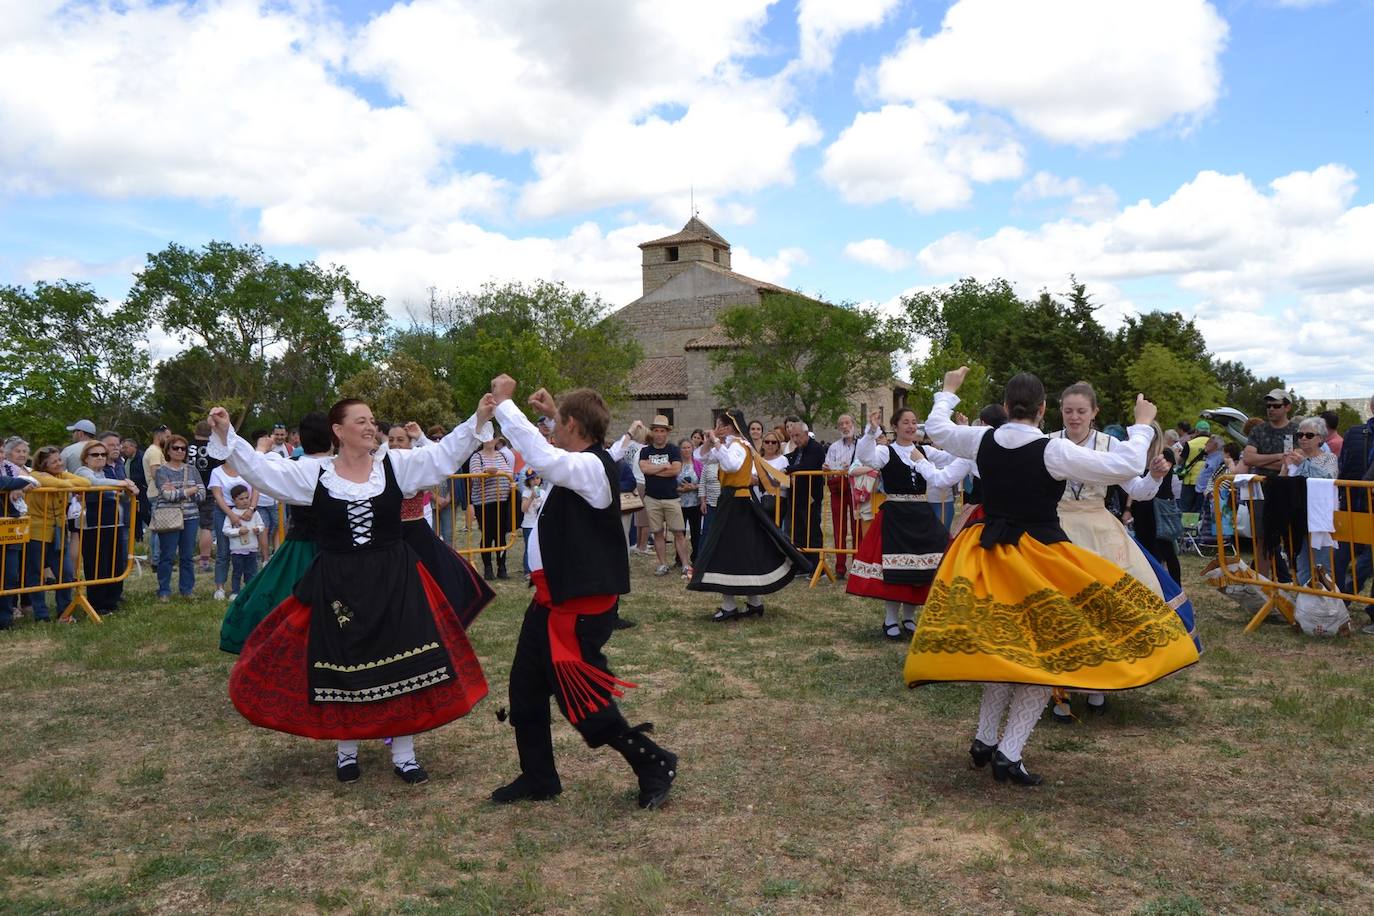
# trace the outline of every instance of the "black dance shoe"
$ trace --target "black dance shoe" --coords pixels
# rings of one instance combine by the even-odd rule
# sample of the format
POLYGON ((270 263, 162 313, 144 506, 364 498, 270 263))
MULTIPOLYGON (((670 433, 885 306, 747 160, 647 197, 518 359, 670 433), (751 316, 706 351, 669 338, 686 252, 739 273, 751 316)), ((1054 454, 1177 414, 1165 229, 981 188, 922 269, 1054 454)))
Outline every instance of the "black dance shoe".
POLYGON ((986 766, 993 758, 997 751, 997 745, 988 745, 975 738, 969 748, 969 752, 973 766, 980 769, 986 766))
POLYGON ((995 752, 992 761, 992 775, 997 782, 1004 783, 1008 781, 1024 786, 1034 786, 1039 785, 1044 781, 1041 775, 1027 771, 1022 760, 1010 761, 1000 750, 995 752))
POLYGON ((662 748, 645 735, 653 729, 652 723, 644 723, 628 730, 609 742, 610 746, 622 754, 637 776, 639 787, 637 802, 640 809, 657 809, 666 801, 677 774, 678 756, 662 748))
POLYGON ((898 641, 902 640, 902 634, 901 627, 896 623, 885 624, 883 628, 884 638, 890 641, 898 641))
POLYGON ((1088 709, 1090 713, 1096 716, 1105 715, 1108 705, 1106 699, 1104 698, 1102 703, 1095 705, 1090 702, 1088 704, 1088 709))
POLYGON ((1067 725, 1071 725, 1075 723, 1076 719, 1071 712, 1065 713, 1059 712, 1057 708, 1059 704, 1051 703, 1050 710, 1053 719, 1058 723, 1067 725))
POLYGON ((351 783, 360 780, 360 769, 355 756, 346 762, 337 766, 336 775, 339 782, 344 783, 351 783))
POLYGON ((636 626, 636 622, 617 613, 612 623, 613 630, 623 630, 632 628, 636 626))
POLYGON ((751 617, 762 617, 765 612, 764 605, 761 603, 757 605, 751 605, 747 604, 738 611, 738 616, 742 618, 751 617))
POLYGON ((561 787, 552 790, 542 789, 522 773, 512 782, 493 791, 490 796, 490 800, 496 804, 510 804, 525 800, 532 801, 546 801, 554 798, 561 793, 561 787))
POLYGON ((403 781, 409 785, 420 785, 428 782, 428 776, 424 768, 417 763, 413 766, 405 769, 401 766, 394 766, 394 770, 397 776, 403 781))
POLYGON ((737 608, 730 611, 722 607, 716 610, 710 619, 714 622, 725 622, 737 619, 741 616, 741 611, 737 608))

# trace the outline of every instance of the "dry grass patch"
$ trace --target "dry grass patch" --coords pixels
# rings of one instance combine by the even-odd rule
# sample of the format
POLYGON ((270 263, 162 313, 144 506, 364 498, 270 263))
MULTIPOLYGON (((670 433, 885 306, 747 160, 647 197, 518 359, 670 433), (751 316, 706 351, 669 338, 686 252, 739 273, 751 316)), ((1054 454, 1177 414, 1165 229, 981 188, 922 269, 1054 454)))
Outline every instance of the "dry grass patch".
POLYGON ((1348 913, 1374 908, 1374 807, 1360 763, 1374 751, 1372 640, 1311 641, 1273 624, 1247 637, 1244 613, 1197 582, 1191 587, 1208 653, 1198 666, 1154 686, 1115 697, 1108 714, 1068 727, 1042 721, 1027 756, 1049 781, 1032 792, 996 785, 965 757, 979 692, 959 685, 906 690, 899 680, 904 647, 880 639, 881 604, 845 597, 836 585, 794 586, 769 599, 765 618, 721 626, 707 620, 716 603, 637 559, 624 613, 641 624, 612 638, 608 653, 619 673, 642 684, 623 703, 631 722, 655 721, 661 741, 681 754, 682 776, 665 811, 638 812, 631 775, 614 753, 588 750, 564 723, 554 729, 565 793, 553 803, 494 809, 484 797, 516 771, 512 732, 496 719, 527 590, 512 580, 471 632, 492 684, 492 696, 467 718, 417 740, 432 783, 416 790, 397 781, 379 741, 363 746, 361 783, 337 784, 329 745, 253 729, 237 716, 224 693, 232 658, 217 651, 219 603, 155 605, 145 579, 134 584, 130 609, 103 625, 28 626, 0 637, 5 762, 0 787, 0 913, 894 913, 1348 913))

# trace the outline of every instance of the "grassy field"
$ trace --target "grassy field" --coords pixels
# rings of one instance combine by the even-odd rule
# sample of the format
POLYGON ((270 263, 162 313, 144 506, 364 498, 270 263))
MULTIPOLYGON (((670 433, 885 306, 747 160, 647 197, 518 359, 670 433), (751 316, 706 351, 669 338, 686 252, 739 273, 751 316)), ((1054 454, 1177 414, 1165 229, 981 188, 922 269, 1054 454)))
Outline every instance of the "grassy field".
POLYGON ((471 632, 493 692, 470 716, 416 741, 432 782, 412 789, 394 777, 380 742, 364 745, 362 781, 343 787, 333 777, 333 746, 252 728, 233 711, 224 689, 233 658, 216 650, 221 602, 153 604, 150 575, 132 582, 130 607, 103 625, 25 626, 0 636, 0 912, 9 913, 1053 913, 1367 913, 1374 909, 1374 670, 1369 637, 1318 642, 1272 624, 1247 637, 1241 610, 1198 584, 1191 587, 1207 652, 1201 664, 1165 682, 1116 698, 1108 715, 1067 727, 1043 720, 1026 754, 1048 783, 1032 791, 998 785, 965 758, 979 691, 958 685, 907 691, 899 681, 904 646, 879 639, 880 604, 846 597, 838 587, 793 585, 770 600, 766 618, 727 625, 710 624, 711 596, 685 592, 678 577, 655 579, 650 559, 637 559, 624 613, 640 625, 615 636, 608 651, 619 674, 642 685, 623 702, 630 721, 654 720, 660 741, 681 754, 681 775, 668 807, 655 813, 635 808, 633 778, 616 753, 587 750, 563 721, 554 726, 565 792, 557 801, 496 809, 485 796, 517 771, 512 731, 496 719, 527 590, 509 581, 471 632))

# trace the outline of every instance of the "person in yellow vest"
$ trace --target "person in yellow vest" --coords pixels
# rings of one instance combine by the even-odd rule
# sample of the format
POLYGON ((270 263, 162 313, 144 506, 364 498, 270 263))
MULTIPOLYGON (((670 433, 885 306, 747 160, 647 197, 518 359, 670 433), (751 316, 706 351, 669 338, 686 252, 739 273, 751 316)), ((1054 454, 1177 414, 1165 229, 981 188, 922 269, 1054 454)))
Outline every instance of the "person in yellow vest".
POLYGON ((1194 430, 1194 437, 1188 440, 1183 448, 1182 462, 1180 468, 1180 475, 1183 486, 1181 497, 1181 512, 1199 512, 1201 499, 1196 487, 1207 458, 1206 447, 1211 434, 1209 420, 1199 420, 1194 430))
POLYGON ((756 453, 742 431, 746 428, 743 413, 733 409, 722 412, 713 428, 695 454, 700 461, 718 461, 721 491, 711 526, 700 549, 688 590, 719 592, 722 596, 721 604, 710 619, 719 622, 764 615, 762 596, 784 588, 797 573, 810 573, 814 565, 792 545, 764 511, 750 488, 755 474, 763 491, 776 495, 781 481, 779 472, 756 453), (745 595, 745 608, 738 607, 737 596, 745 595))

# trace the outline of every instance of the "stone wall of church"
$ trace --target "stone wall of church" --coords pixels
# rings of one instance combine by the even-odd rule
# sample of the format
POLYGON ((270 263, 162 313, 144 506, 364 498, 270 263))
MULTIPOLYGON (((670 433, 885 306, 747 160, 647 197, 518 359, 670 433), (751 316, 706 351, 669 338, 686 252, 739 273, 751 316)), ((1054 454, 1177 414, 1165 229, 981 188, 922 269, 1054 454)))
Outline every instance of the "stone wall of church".
POLYGON ((738 293, 659 301, 639 301, 616 312, 613 316, 624 323, 643 348, 645 357, 681 355, 689 342, 702 336, 714 326, 716 314, 723 308, 741 303, 742 296, 738 293))

